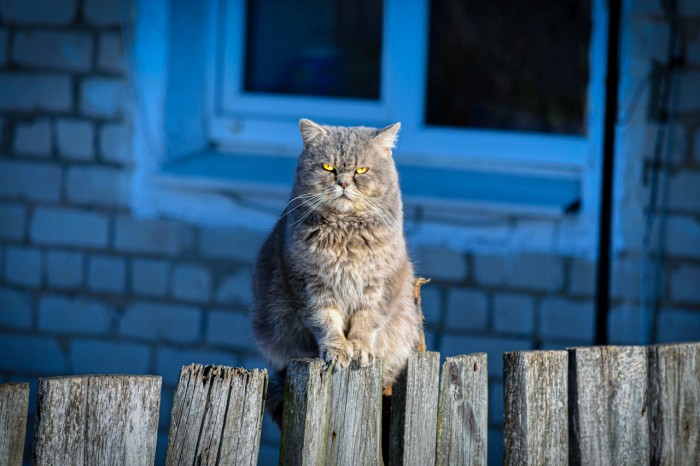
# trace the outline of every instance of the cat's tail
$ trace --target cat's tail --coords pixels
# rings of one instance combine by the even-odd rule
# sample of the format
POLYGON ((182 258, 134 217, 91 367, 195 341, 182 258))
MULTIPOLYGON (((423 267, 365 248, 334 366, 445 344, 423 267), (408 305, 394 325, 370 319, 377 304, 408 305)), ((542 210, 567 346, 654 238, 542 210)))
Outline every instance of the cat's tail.
POLYGON ((266 400, 266 407, 275 423, 281 428, 282 424, 283 410, 284 392, 287 369, 286 366, 284 369, 277 371, 272 371, 269 379, 266 400))

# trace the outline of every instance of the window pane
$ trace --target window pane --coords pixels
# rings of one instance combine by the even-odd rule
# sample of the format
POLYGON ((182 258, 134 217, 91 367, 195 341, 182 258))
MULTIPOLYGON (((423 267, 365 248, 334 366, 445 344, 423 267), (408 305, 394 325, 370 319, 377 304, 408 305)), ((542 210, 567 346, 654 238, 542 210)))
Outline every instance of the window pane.
POLYGON ((516 130, 554 133, 585 134, 586 91, 589 77, 588 52, 591 24, 590 2, 585 0, 432 0, 430 8, 430 36, 426 123, 433 125, 516 130))
POLYGON ((248 0, 247 5, 248 16, 247 29, 245 79, 245 91, 258 92, 377 99, 379 95, 382 15, 382 1, 371 0, 248 0))

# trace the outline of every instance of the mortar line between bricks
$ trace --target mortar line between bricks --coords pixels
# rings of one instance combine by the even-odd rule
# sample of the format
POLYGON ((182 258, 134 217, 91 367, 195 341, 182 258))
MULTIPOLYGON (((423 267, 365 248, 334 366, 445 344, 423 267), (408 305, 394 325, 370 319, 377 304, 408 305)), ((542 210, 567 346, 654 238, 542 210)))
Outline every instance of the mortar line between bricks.
POLYGON ((80 74, 76 73, 70 75, 71 91, 72 95, 71 104, 71 110, 70 115, 74 117, 79 117, 79 104, 81 81, 82 78, 80 74))
POLYGON ((533 304, 534 308, 533 317, 534 321, 533 326, 534 331, 532 336, 533 342, 533 348, 538 350, 542 348, 543 338, 542 340, 540 325, 540 320, 541 308, 543 299, 539 296, 533 296, 533 304))
POLYGON ((31 320, 30 327, 33 333, 39 333, 39 308, 40 296, 39 298, 40 291, 37 290, 30 293, 31 304, 31 320))
POLYGON ((448 290, 441 287, 438 289, 440 296, 440 302, 439 317, 437 325, 439 330, 435 332, 433 337, 435 349, 438 350, 442 347, 442 337, 446 329, 447 313, 447 298, 448 290))
POLYGON ((149 352, 149 373, 157 374, 157 358, 158 346, 162 345, 162 342, 153 342, 148 346, 149 352))
MULTIPOLYGON (((116 224, 117 220, 116 218, 119 213, 115 215, 109 215, 107 221, 107 250, 115 254, 119 253, 116 247, 116 224)), ((125 255, 122 251, 120 255, 125 255)))
MULTIPOLYGON (((111 166, 112 164, 104 159, 101 149, 100 145, 100 141, 102 136, 102 132, 105 125, 104 122, 97 121, 93 123, 94 132, 92 144, 93 146, 94 161, 101 165, 111 166)), ((124 167, 117 167, 122 169, 124 167)))
POLYGON ((207 309, 209 308, 204 307, 200 315, 200 329, 199 340, 200 344, 205 344, 207 340, 206 339, 207 327, 209 320, 209 315, 212 309, 207 309))
POLYGON ((98 72, 98 66, 100 39, 100 30, 91 30, 92 51, 90 59, 90 71, 92 75, 98 72))
POLYGON ((50 159, 53 160, 59 161, 60 159, 59 151, 58 146, 58 132, 56 127, 58 118, 53 115, 49 116, 50 126, 51 147, 50 152, 50 159))
POLYGON ((38 248, 40 256, 40 267, 39 274, 40 272, 39 289, 46 289, 48 285, 48 270, 47 272, 48 264, 48 254, 44 248, 38 248))
MULTIPOLYGON (((129 296, 133 296, 135 294, 133 290, 132 275, 133 277, 133 263, 134 259, 133 256, 128 256, 124 257, 125 261, 125 275, 124 273, 125 285, 124 294, 129 296)), ((112 244, 112 240, 113 239, 109 238, 109 244, 112 244)))

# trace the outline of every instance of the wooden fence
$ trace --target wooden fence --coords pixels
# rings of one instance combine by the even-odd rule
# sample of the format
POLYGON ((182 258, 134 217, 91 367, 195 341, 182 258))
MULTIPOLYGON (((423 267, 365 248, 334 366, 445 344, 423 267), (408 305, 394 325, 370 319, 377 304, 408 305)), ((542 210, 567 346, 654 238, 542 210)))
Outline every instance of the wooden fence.
MULTIPOLYGON (((556 351, 513 352, 504 354, 504 463, 510 465, 531 464, 700 465, 700 342, 646 347, 590 347, 556 351)), ((438 353, 415 353, 389 399, 382 400, 381 361, 366 368, 331 371, 319 360, 294 360, 288 368, 279 464, 288 465, 359 464, 418 465, 487 464, 487 363, 485 353, 447 358, 440 373, 438 353)), ((39 379, 33 457, 35 464, 104 464, 153 465, 155 455, 161 379, 153 376, 74 376, 39 379)), ((181 370, 172 410, 166 462, 170 465, 215 464, 254 465, 257 461, 267 381, 266 371, 214 366, 189 365, 181 370)), ((28 384, 0 384, 0 464, 21 465, 29 390, 28 384)))

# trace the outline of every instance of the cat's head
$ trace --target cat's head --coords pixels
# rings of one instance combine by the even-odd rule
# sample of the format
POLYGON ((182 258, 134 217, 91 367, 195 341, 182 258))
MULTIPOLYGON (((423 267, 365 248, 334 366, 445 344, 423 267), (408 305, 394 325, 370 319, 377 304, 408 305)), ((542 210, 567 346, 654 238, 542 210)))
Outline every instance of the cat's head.
POLYGON ((320 125, 303 118, 299 123, 304 146, 304 150, 300 157, 295 178, 295 194, 307 197, 301 199, 316 210, 343 213, 380 213, 389 210, 396 211, 394 204, 400 203, 397 174, 391 151, 395 144, 400 126, 400 122, 381 129, 362 127, 339 127, 320 125))

